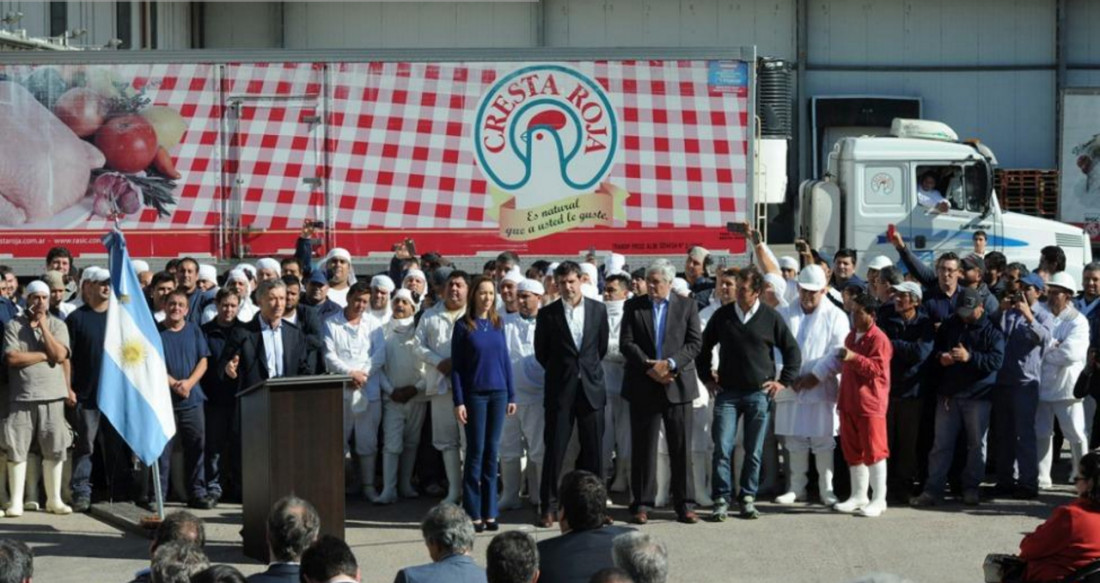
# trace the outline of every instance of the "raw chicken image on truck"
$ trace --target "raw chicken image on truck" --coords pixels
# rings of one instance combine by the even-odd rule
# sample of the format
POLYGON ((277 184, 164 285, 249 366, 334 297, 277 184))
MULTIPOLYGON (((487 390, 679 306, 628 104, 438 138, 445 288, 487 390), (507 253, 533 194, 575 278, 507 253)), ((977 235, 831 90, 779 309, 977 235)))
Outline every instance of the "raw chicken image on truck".
POLYGON ((385 256, 394 242, 412 236, 420 247, 462 257, 508 249, 539 256, 570 256, 590 247, 630 255, 674 255, 695 244, 736 254, 745 251, 743 238, 725 231, 726 223, 752 220, 755 52, 751 48, 729 51, 662 51, 663 59, 644 51, 558 52, 545 51, 440 53, 315 54, 298 61, 251 62, 226 53, 203 63, 193 54, 81 53, 18 55, 0 69, 0 239, 11 258, 39 262, 52 245, 66 245, 77 255, 102 253, 99 237, 117 223, 125 232, 135 257, 166 258, 190 255, 228 262, 237 258, 292 253, 300 229, 307 221, 324 223, 322 247, 344 246, 356 257, 385 256))

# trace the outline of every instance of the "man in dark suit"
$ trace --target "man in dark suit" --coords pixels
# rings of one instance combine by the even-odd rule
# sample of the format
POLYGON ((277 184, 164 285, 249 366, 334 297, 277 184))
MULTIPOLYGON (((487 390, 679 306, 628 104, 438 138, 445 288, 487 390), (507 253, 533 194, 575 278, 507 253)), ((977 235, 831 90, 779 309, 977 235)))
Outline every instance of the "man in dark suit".
POLYGON ((260 304, 260 313, 252 320, 234 330, 227 341, 220 360, 219 369, 228 379, 237 379, 239 388, 245 389, 271 378, 311 374, 310 353, 306 339, 298 326, 282 319, 286 308, 287 285, 279 279, 262 281, 255 293, 260 304))
POLYGON ((626 360, 622 397, 629 403, 632 441, 631 482, 633 523, 642 524, 648 523, 648 513, 654 506, 656 487, 655 479, 659 430, 663 421, 665 427, 671 464, 671 493, 679 522, 690 524, 699 522, 694 512, 694 490, 691 453, 692 423, 692 401, 700 395, 694 362, 702 343, 697 303, 691 299, 670 293, 675 270, 668 260, 658 260, 649 266, 646 274, 648 294, 631 299, 625 304, 620 336, 620 350, 626 360))
POLYGON ((617 536, 634 530, 627 527, 607 526, 605 519, 607 494, 602 480, 592 473, 579 470, 570 473, 563 477, 560 491, 561 501, 561 536, 543 540, 538 543, 539 569, 539 583, 586 583, 592 575, 606 568, 614 567, 612 551, 612 540, 617 536))
POLYGON ((395 583, 487 583, 486 571, 476 565, 471 555, 475 539, 475 533, 472 521, 462 508, 444 501, 430 510, 421 523, 421 532, 432 562, 427 564, 406 568, 399 571, 395 579, 395 583))
POLYGON ((303 553, 317 540, 320 529, 320 518, 312 504, 303 499, 291 495, 280 499, 273 506, 268 515, 266 534, 269 550, 269 558, 271 562, 267 570, 247 578, 248 583, 299 583, 300 564, 303 553))
POLYGON ((558 509, 558 487, 561 462, 576 423, 580 447, 576 467, 600 476, 604 475, 601 449, 604 427, 604 409, 606 398, 602 361, 608 350, 609 328, 606 308, 602 303, 584 297, 581 292, 581 270, 577 262, 565 261, 558 266, 554 273, 561 299, 540 310, 537 319, 534 343, 535 357, 545 370, 545 390, 544 397, 545 419, 544 440, 545 444, 544 465, 541 483, 541 514, 538 523, 542 528, 551 526, 558 509))
POLYGON ((321 374, 325 371, 324 360, 324 340, 325 330, 323 320, 318 314, 317 309, 302 303, 303 287, 300 279, 292 275, 283 275, 282 280, 287 286, 287 298, 285 312, 283 316, 285 320, 298 326, 306 340, 310 354, 309 363, 310 369, 307 374, 321 374))

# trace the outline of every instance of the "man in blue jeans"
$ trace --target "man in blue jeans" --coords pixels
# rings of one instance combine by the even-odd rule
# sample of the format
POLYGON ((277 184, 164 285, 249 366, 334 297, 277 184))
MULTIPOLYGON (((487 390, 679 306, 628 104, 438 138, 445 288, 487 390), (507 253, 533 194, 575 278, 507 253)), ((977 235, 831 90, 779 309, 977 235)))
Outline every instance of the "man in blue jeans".
POLYGON ((963 288, 959 294, 955 314, 943 322, 937 331, 932 353, 927 365, 925 387, 934 387, 936 403, 933 448, 929 457, 929 475, 922 493, 909 502, 914 507, 937 505, 943 495, 959 431, 966 431, 967 457, 963 473, 963 502, 968 505, 979 505, 979 486, 985 470, 986 441, 991 409, 991 393, 1004 359, 1005 343, 1003 334, 985 314, 982 297, 976 288, 963 288))
POLYGON ((752 266, 739 272, 737 277, 736 300, 718 309, 710 319, 703 334, 703 346, 696 360, 696 367, 701 379, 715 398, 712 438, 715 445, 713 456, 713 497, 715 504, 711 519, 719 522, 726 520, 733 491, 731 464, 738 414, 745 418, 744 438, 745 455, 742 470, 739 496, 740 516, 747 519, 758 518, 755 501, 759 480, 762 448, 769 415, 770 402, 776 392, 792 384, 801 366, 801 353, 782 317, 773 309, 759 300, 764 287, 763 275, 752 266), (776 351, 781 356, 783 364, 779 379, 775 381, 776 351), (718 346, 719 352, 716 370, 713 361, 713 349, 718 346))
POLYGON ((1044 347, 1048 344, 1055 324, 1054 318, 1039 302, 1039 297, 1045 290, 1045 284, 1037 275, 1029 273, 1019 281, 1019 289, 1010 291, 1001 302, 1002 311, 998 324, 1005 337, 1005 352, 1004 363, 997 375, 997 385, 993 397, 993 408, 996 413, 993 419, 996 435, 995 448, 997 478, 996 495, 1032 500, 1038 496, 1038 459, 1035 423, 1039 397, 1040 370, 1044 347), (1018 475, 1013 474, 1018 467, 1018 475))

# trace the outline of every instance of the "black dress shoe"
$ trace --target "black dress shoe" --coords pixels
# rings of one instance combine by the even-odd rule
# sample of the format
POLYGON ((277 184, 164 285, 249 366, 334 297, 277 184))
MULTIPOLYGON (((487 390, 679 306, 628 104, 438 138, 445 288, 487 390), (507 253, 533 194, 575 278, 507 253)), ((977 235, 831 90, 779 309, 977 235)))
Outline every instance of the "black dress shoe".
POLYGON ((499 531, 500 525, 497 521, 485 521, 484 526, 485 524, 485 530, 492 532, 499 531))
POLYGON ((205 497, 201 498, 193 498, 188 501, 188 507, 195 509, 211 509, 214 507, 215 503, 213 499, 209 497, 205 497))
POLYGON ((486 528, 486 526, 484 522, 475 522, 473 524, 475 532, 475 533, 479 534, 484 532, 486 528))

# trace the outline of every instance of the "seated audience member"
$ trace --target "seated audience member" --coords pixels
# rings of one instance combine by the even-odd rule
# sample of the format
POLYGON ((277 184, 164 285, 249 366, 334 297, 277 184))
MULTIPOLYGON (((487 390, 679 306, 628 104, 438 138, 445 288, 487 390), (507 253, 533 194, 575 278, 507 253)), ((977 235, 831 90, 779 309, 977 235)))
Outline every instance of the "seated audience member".
MULTIPOLYGON (((190 512, 178 511, 167 515, 158 527, 150 544, 150 554, 151 558, 155 557, 157 549, 169 543, 178 543, 196 546, 201 549, 205 544, 205 529, 203 521, 190 512)), ((145 583, 151 581, 151 568, 146 568, 136 572, 134 580, 130 583, 145 583)))
POLYGON ((444 502, 430 509, 421 524, 421 531, 432 563, 402 569, 395 578, 395 583, 425 583, 429 582, 450 583, 487 583, 485 571, 476 565, 471 555, 474 543, 474 528, 471 518, 458 506, 444 502))
POLYGON ((201 548, 193 544, 182 542, 171 542, 158 547, 153 556, 150 581, 154 583, 189 583, 192 576, 204 570, 209 567, 209 561, 201 548))
POLYGON ((494 537, 487 550, 487 578, 489 583, 534 583, 539 580, 539 557, 536 544, 532 536, 520 531, 512 531, 500 534, 494 537))
POLYGON ((229 565, 214 565, 192 576, 191 583, 246 583, 246 579, 242 573, 237 569, 229 565))
POLYGON ((337 583, 356 582, 360 581, 360 570, 354 555, 349 547, 342 539, 329 535, 325 535, 320 538, 301 555, 300 575, 302 583, 337 583))
POLYGON ((614 538, 613 544, 613 554, 615 566, 627 572, 635 583, 665 583, 668 579, 668 554, 665 545, 649 534, 635 531, 623 534, 614 538))
POLYGON ((590 472, 578 470, 564 476, 559 491, 560 509, 558 518, 563 535, 538 542, 540 575, 539 580, 543 583, 585 583, 592 574, 601 569, 614 566, 612 559, 612 541, 619 535, 634 531, 628 527, 607 526, 605 519, 607 494, 602 480, 590 472))
POLYGON ((1060 581, 1079 569, 1100 558, 1100 452, 1090 452, 1081 458, 1075 484, 1077 498, 1071 502, 1055 509, 1049 519, 1021 541, 1019 557, 1026 564, 1024 581, 1060 581))
POLYGON ((268 515, 266 533, 269 552, 270 565, 266 571, 250 576, 247 580, 251 583, 298 583, 300 570, 299 565, 304 551, 317 539, 320 528, 320 519, 312 504, 305 500, 292 495, 283 498, 276 502, 268 515))
POLYGON ((588 583, 633 583, 629 573, 616 567, 601 569, 589 579, 588 583))
POLYGON ((0 582, 7 583, 30 583, 33 577, 33 553, 27 545, 20 541, 12 539, 0 539, 0 582))

